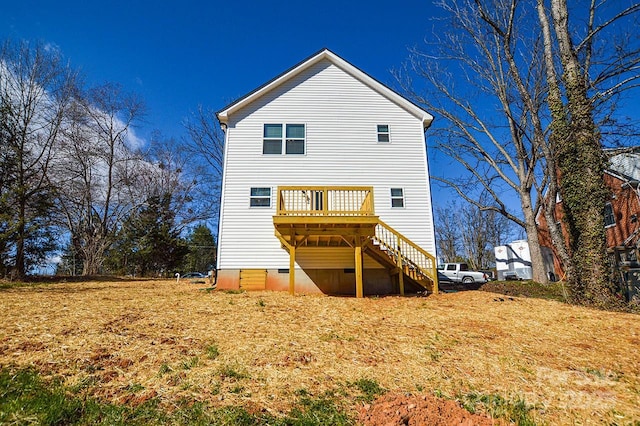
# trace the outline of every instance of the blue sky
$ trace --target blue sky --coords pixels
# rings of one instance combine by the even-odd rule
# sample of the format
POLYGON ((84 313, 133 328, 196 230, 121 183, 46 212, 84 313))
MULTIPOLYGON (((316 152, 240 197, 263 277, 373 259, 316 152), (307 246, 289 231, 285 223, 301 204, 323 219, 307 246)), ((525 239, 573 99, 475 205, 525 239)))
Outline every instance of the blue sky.
POLYGON ((0 38, 39 40, 56 45, 73 66, 81 68, 89 83, 115 82, 142 95, 147 105, 146 123, 138 130, 139 137, 148 138, 153 129, 160 129, 165 136, 181 137, 183 119, 200 104, 216 111, 324 47, 328 48, 384 83, 392 83, 390 69, 401 65, 408 55, 407 47, 421 45, 432 24, 430 18, 439 11, 430 0, 362 1, 327 0, 320 2, 266 1, 205 1, 185 0, 178 2, 156 1, 45 1, 23 0, 3 3, 0 18, 0 38))
MULTIPOLYGON (((325 46, 380 81, 392 86, 394 82, 390 70, 401 65, 409 57, 408 48, 415 46, 423 48, 441 11, 431 0, 360 1, 326 0, 319 2, 273 1, 256 1, 183 0, 179 2, 122 0, 110 1, 72 0, 58 1, 15 0, 4 2, 0 14, 0 38, 38 40, 56 45, 71 63, 82 70, 88 83, 116 82, 141 95, 147 105, 147 115, 144 124, 136 129, 137 136, 147 140, 156 128, 166 137, 180 138, 185 133, 181 122, 200 105, 217 110, 259 86, 325 46)), ((430 154, 430 170, 433 175, 458 174, 461 167, 433 150, 430 154)), ((444 206, 456 195, 432 182, 435 206, 444 206)), ((639 111, 631 95, 628 112, 637 120, 639 111)))
MULTIPOLYGON (((429 38, 435 21, 442 12, 431 0, 359 1, 337 0, 309 1, 274 0, 270 1, 247 0, 241 1, 198 0, 166 1, 121 1, 64 0, 60 1, 17 0, 4 2, 0 16, 0 41, 7 38, 43 41, 56 45, 74 67, 80 67, 89 85, 113 81, 141 95, 147 106, 145 122, 135 130, 138 137, 148 140, 154 130, 160 130, 164 136, 179 139, 184 135, 183 120, 200 105, 218 110, 325 47, 385 84, 394 86, 391 69, 399 67, 408 59, 410 46, 426 48, 424 40, 429 38)), ((430 172, 435 175, 454 172, 460 168, 435 151, 430 153, 430 172)), ((444 206, 457 196, 452 191, 432 183, 434 206, 444 206)))

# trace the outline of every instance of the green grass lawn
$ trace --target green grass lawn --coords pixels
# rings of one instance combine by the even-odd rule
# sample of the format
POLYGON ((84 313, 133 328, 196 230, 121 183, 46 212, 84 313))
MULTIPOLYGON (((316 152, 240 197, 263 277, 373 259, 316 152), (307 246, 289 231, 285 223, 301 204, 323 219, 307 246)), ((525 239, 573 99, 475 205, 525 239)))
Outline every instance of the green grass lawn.
POLYGON ((267 413, 258 412, 251 413, 246 408, 233 406, 213 408, 202 403, 185 400, 171 411, 159 407, 157 398, 152 398, 137 405, 121 405, 100 403, 93 398, 85 396, 81 388, 70 388, 62 385, 56 380, 44 380, 32 369, 4 367, 0 371, 0 424, 23 425, 31 424, 46 425, 151 425, 155 424, 216 425, 349 425, 355 422, 337 406, 337 395, 325 395, 319 398, 312 398, 302 395, 298 402, 286 417, 276 417, 267 413))

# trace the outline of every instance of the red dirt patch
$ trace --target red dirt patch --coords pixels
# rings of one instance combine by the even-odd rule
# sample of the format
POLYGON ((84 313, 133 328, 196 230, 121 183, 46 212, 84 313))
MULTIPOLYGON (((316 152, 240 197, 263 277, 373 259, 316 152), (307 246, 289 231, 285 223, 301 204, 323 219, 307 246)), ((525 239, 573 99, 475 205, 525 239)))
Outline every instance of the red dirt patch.
POLYGON ((140 395, 127 395, 122 398, 121 401, 124 404, 128 404, 134 406, 138 406, 158 396, 158 393, 154 390, 147 392, 140 395))
POLYGON ((427 395, 414 395, 388 394, 378 398, 372 405, 367 404, 359 410, 359 423, 366 426, 385 425, 418 425, 449 426, 453 425, 464 426, 485 426, 504 425, 505 423, 482 415, 472 414, 458 405, 455 401, 440 399, 427 395))

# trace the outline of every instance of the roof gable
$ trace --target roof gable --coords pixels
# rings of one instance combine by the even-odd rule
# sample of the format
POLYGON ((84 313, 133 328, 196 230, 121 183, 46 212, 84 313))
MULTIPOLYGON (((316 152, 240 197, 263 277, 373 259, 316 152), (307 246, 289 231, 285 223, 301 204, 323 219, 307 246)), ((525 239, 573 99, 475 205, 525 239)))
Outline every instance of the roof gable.
POLYGON ((429 127, 433 119, 433 116, 409 100, 338 56, 326 48, 318 52, 271 80, 244 96, 228 105, 216 113, 218 119, 221 123, 226 124, 230 115, 243 108, 290 80, 302 72, 321 61, 326 60, 371 88, 417 117, 420 118, 425 128, 429 127))

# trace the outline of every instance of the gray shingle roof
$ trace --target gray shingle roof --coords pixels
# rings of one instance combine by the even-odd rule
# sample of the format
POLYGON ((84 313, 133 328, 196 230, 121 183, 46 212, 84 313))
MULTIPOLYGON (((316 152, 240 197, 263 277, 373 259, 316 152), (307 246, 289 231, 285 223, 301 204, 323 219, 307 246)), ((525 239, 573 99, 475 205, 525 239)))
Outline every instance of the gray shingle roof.
POLYGON ((610 165, 609 165, 608 170, 614 174, 619 176, 628 181, 640 181, 640 147, 631 148, 622 150, 612 150, 607 152, 609 156, 610 165))

